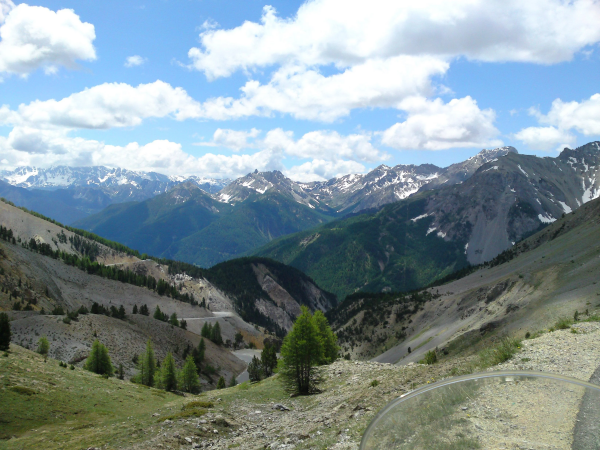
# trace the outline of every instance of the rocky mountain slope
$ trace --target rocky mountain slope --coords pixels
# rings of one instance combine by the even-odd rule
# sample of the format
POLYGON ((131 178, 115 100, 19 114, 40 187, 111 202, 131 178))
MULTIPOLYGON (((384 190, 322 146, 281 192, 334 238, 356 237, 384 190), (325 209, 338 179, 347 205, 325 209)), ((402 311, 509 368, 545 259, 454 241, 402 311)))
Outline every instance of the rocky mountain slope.
POLYGON ((4 290, 0 295, 0 308, 9 309, 13 306, 10 299, 15 288, 21 292, 18 280, 28 285, 27 300, 35 299, 33 310, 39 311, 43 307, 47 312, 59 305, 71 312, 83 305, 89 309, 94 301, 106 307, 124 305, 127 311, 144 303, 152 312, 158 306, 169 315, 175 313, 178 317, 189 319, 189 330, 199 333, 204 319, 221 322, 224 338, 233 341, 237 331, 242 331, 249 341, 261 346, 263 334, 247 322, 262 326, 280 334, 287 330, 302 305, 326 311, 336 304, 335 297, 319 288, 312 280, 299 271, 272 260, 253 258, 237 260, 206 270, 169 260, 141 260, 139 254, 124 246, 108 241, 96 242, 93 235, 86 237, 30 214, 6 203, 0 201, 0 225, 12 231, 16 245, 7 242, 2 246, 6 273, 3 279, 4 290), (52 251, 60 251, 76 256, 82 260, 87 257, 110 268, 141 277, 148 277, 174 287, 180 301, 167 292, 160 295, 157 290, 89 274, 77 266, 24 248, 17 242, 28 243, 32 239, 40 246, 46 243, 52 251), (190 303, 192 299, 197 303, 206 304, 207 310, 190 303))
POLYGON ((430 164, 416 165, 399 165, 392 167, 381 165, 365 175, 355 174, 348 175, 325 182, 316 182, 303 185, 304 189, 317 199, 340 212, 347 213, 354 213, 375 208, 404 199, 419 191, 435 189, 444 186, 462 183, 472 176, 483 164, 497 159, 509 153, 518 153, 513 147, 504 147, 491 150, 484 150, 463 162, 457 163, 445 168, 441 168, 430 164))
POLYGON ((485 163, 465 182, 435 190, 425 190, 406 199, 383 207, 379 211, 337 220, 312 230, 281 238, 256 251, 257 255, 270 257, 298 268, 313 278, 321 286, 341 297, 356 291, 409 290, 421 287, 467 265, 488 261, 517 242, 600 195, 600 179, 597 175, 600 168, 600 143, 594 142, 573 150, 565 149, 557 158, 541 158, 509 152, 497 160, 485 163))
POLYGON ((316 226, 332 219, 329 208, 318 209, 295 198, 294 191, 270 191, 260 194, 253 190, 237 184, 218 195, 235 195, 229 203, 216 200, 191 183, 184 183, 165 193, 143 202, 114 205, 99 213, 74 223, 79 227, 93 232, 109 239, 121 242, 140 251, 158 256, 180 260, 206 267, 240 256, 278 237, 316 226))
POLYGON ((375 356, 377 361, 404 364, 421 359, 426 351, 437 348, 452 352, 463 350, 495 336, 510 335, 521 335, 550 327, 561 317, 572 317, 577 310, 583 320, 600 307, 600 291, 595 277, 600 267, 600 199, 596 199, 562 218, 498 256, 493 262, 455 281, 414 294, 355 294, 329 313, 345 350, 355 357, 368 358, 375 356))

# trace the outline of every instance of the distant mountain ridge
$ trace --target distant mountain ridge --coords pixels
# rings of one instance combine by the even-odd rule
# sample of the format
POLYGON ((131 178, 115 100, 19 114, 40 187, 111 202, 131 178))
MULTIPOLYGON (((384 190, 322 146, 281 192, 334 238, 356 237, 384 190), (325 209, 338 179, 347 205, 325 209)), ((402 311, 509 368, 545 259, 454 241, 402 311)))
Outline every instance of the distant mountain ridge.
POLYGON ((78 167, 58 166, 47 168, 39 168, 27 166, 22 166, 11 171, 5 170, 0 172, 0 179, 14 186, 32 189, 52 190, 87 186, 100 188, 111 197, 116 197, 119 202, 126 201, 138 201, 165 192, 177 184, 188 181, 192 182, 207 192, 217 192, 229 183, 228 179, 217 179, 195 176, 169 176, 154 172, 135 171, 119 168, 111 168, 103 166, 78 167))
MULTIPOLYGON (((409 290, 419 288, 467 265, 485 262, 569 212, 600 196, 600 142, 592 142, 574 150, 566 149, 556 158, 523 155, 510 151, 479 166, 466 181, 454 184, 443 183, 443 187, 430 191, 425 185, 421 191, 403 200, 386 205, 377 211, 337 220, 317 228, 281 238, 255 251, 256 255, 272 258, 301 269, 325 289, 335 293, 339 298, 361 289, 373 292, 384 290, 409 290)), ((468 174, 468 168, 455 170, 454 181, 468 174)))

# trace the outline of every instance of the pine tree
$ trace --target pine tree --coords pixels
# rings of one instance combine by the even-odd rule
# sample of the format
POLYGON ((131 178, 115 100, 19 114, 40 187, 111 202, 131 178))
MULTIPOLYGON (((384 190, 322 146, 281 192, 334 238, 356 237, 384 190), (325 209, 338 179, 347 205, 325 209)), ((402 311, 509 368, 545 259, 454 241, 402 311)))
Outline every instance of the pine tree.
POLYGON ((151 341, 148 340, 145 352, 139 356, 138 361, 138 373, 137 378, 138 382, 144 385, 149 386, 153 386, 154 382, 154 378, 156 370, 156 361, 151 341))
POLYGON ((163 315, 163 314, 160 309, 158 305, 157 304, 153 317, 154 319, 162 321, 164 320, 163 315))
POLYGON ((179 376, 181 388, 184 392, 197 393, 200 391, 200 384, 199 382, 196 364, 193 356, 189 355, 186 359, 184 366, 179 376))
POLYGON ((179 321, 178 321, 176 313, 175 312, 170 316, 169 323, 174 326, 179 326, 179 321))
POLYGON ((322 311, 318 310, 313 314, 313 320, 319 332, 319 336, 323 346, 323 357, 320 364, 329 364, 335 361, 338 357, 340 348, 337 344, 337 337, 330 328, 328 321, 322 311))
POLYGON ((249 376, 250 381, 252 382, 256 382, 261 380, 262 373, 262 369, 260 360, 259 360, 255 355, 249 364, 247 369, 249 376))
POLYGON ((201 365, 204 359, 206 346, 204 339, 205 338, 201 338, 198 347, 194 348, 193 352, 192 350, 192 354, 197 370, 197 372, 200 373, 201 367, 201 365))
POLYGON ((99 374, 111 376, 113 375, 114 371, 107 348, 97 340, 95 340, 92 345, 92 350, 85 363, 84 369, 99 374))
POLYGON ((232 375, 229 382, 229 387, 233 387, 237 385, 237 381, 235 376, 233 373, 232 375))
POLYGON ((118 379, 123 380, 124 378, 124 371, 123 366, 120 362, 118 369, 117 374, 118 379))
POLYGON ((0 351, 8 351, 9 349, 12 334, 11 331, 10 322, 7 313, 0 313, 0 351))
POLYGON ((147 316, 149 316, 149 310, 146 304, 145 304, 140 307, 140 314, 147 316))
POLYGON ((207 322, 205 322, 201 330, 201 335, 202 337, 210 339, 211 338, 212 326, 212 325, 207 322))
POLYGON ((187 322, 183 319, 181 319, 180 322, 180 327, 185 330, 187 329, 187 322))
POLYGON ((277 367, 277 359, 275 347, 268 341, 265 341, 265 344, 261 354, 261 364, 265 377, 269 377, 273 374, 273 370, 277 367))
POLYGON ((138 309, 137 305, 138 304, 134 305, 132 312, 132 314, 138 314, 138 309))
POLYGON ((38 347, 37 352, 42 355, 44 356, 44 363, 45 361, 46 363, 48 354, 50 347, 49 341, 47 340, 46 336, 42 336, 38 341, 38 347))
POLYGON ((168 352, 162 364, 160 378, 162 387, 167 391, 172 391, 177 389, 177 377, 175 363, 174 359, 171 353, 172 352, 168 352))
POLYGON ((290 392, 305 395, 318 391, 317 386, 321 380, 319 371, 316 366, 320 364, 323 359, 323 346, 320 337, 320 333, 308 308, 302 305, 302 312, 297 318, 292 328, 285 338, 281 349, 282 367, 280 374, 285 387, 290 392))
POLYGON ((217 389, 222 389, 226 387, 225 380, 223 376, 221 376, 218 381, 217 384, 217 389))
POLYGON ((218 345, 222 345, 223 343, 222 335, 221 334, 221 330, 219 322, 216 322, 212 329, 211 336, 211 341, 218 345))
POLYGON ((235 336, 234 347, 234 349, 240 347, 244 341, 242 333, 239 331, 238 330, 235 336))
POLYGON ((119 307, 118 314, 119 319, 124 320, 126 316, 126 313, 123 305, 122 305, 119 307))

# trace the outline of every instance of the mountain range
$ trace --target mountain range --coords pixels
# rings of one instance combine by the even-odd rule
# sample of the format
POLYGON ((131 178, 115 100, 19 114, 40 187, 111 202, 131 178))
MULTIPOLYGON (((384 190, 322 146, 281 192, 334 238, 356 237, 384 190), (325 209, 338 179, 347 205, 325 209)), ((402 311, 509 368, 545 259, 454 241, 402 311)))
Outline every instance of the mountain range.
POLYGON ((600 142, 593 142, 574 150, 566 149, 556 158, 543 158, 511 152, 482 164, 467 181, 432 190, 423 190, 401 201, 384 206, 379 210, 336 220, 320 227, 278 239, 257 250, 255 254, 276 259, 304 271, 325 289, 335 293, 341 298, 356 291, 411 290, 428 284, 468 265, 483 263, 567 213, 600 196, 600 142))
MULTIPOLYGON (((162 192, 155 191, 144 200, 113 203, 98 213, 70 222, 76 226, 124 244, 140 252, 208 267, 233 258, 253 254, 275 259, 304 271, 321 286, 341 298, 358 290, 410 290, 426 285, 468 265, 477 265, 489 260, 558 218, 600 195, 599 142, 593 142, 574 150, 566 149, 558 156, 543 158, 520 154, 512 147, 484 150, 468 160, 443 168, 431 165, 380 166, 365 175, 348 175, 325 182, 300 183, 287 178, 280 171, 251 173, 225 185, 212 181, 213 193, 199 187, 198 180, 183 181, 162 192)), ((108 195, 115 186, 131 186, 118 180, 131 176, 128 172, 98 172, 85 189, 95 189, 99 182, 108 195)), ((72 170, 63 177, 30 176, 19 182, 47 188, 58 179, 79 179, 67 191, 84 188, 80 170, 72 170)), ((148 177, 147 187, 162 180, 176 183, 173 178, 148 177)), ((22 180, 13 175, 12 182, 22 180)))
POLYGON ((112 204, 144 200, 163 193, 184 182, 191 182, 207 192, 217 192, 231 180, 221 180, 192 176, 167 176, 159 173, 134 171, 118 168, 109 168, 101 166, 83 167, 75 167, 59 166, 47 168, 40 168, 23 166, 12 170, 0 171, 0 195, 16 204, 38 212, 67 225, 102 210, 112 204))

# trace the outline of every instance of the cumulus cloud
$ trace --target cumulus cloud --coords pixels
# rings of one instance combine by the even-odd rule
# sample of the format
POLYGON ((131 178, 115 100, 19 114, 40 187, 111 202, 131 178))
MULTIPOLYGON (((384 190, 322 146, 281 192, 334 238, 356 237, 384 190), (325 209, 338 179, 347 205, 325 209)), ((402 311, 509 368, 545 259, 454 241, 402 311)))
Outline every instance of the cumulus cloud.
POLYGON ((295 166, 289 169, 284 170, 283 173, 290 178, 296 181, 306 182, 315 181, 324 181, 336 177, 342 176, 351 173, 361 173, 366 171, 365 166, 355 161, 336 160, 336 161, 317 159, 314 160, 295 166))
POLYGON ((304 134, 300 139, 294 140, 292 132, 278 128, 268 132, 261 145, 269 149, 282 151, 288 155, 303 159, 314 158, 321 160, 338 162, 345 160, 373 162, 389 158, 387 154, 376 149, 371 142, 371 136, 366 134, 356 134, 343 136, 334 131, 315 131, 304 134))
POLYGON ((577 139, 573 133, 574 130, 586 136, 600 135, 600 94, 594 94, 588 99, 579 102, 575 101, 565 102, 560 99, 554 100, 549 112, 545 115, 536 108, 530 108, 529 113, 537 118, 540 124, 549 125, 545 127, 527 127, 513 135, 516 139, 520 140, 533 149, 546 150, 561 149, 565 147, 574 147, 577 139))
POLYGON ((240 88, 241 94, 239 99, 220 97, 208 100, 202 104, 204 117, 220 120, 232 119, 257 115, 269 116, 274 112, 289 114, 296 118, 330 122, 347 115, 355 108, 396 107, 407 97, 417 95, 428 95, 432 94, 431 77, 444 74, 449 66, 447 62, 428 57, 399 56, 394 58, 373 60, 330 76, 325 76, 315 69, 306 69, 299 66, 292 66, 283 67, 276 71, 268 83, 262 84, 255 80, 250 80, 240 88))
POLYGON ((600 134, 600 94, 593 94, 589 99, 579 102, 573 101, 569 102, 565 102, 560 99, 554 100, 550 110, 546 116, 535 110, 531 111, 538 119, 540 123, 553 125, 563 130, 569 130, 574 129, 587 136, 600 134))
POLYGON ((95 37, 95 30, 92 24, 83 22, 72 10, 64 9, 55 12, 44 7, 32 6, 23 3, 16 6, 11 1, 0 0, 0 63, 0 73, 15 74, 25 76, 39 68, 43 68, 46 73, 55 73, 60 65, 71 69, 77 67, 77 60, 90 61, 96 59, 96 54, 93 44, 95 37))
POLYGON ((54 165, 84 166, 101 165, 176 175, 187 175, 198 174, 214 177, 238 177, 256 169, 263 170, 284 169, 281 160, 281 154, 270 150, 263 150, 250 154, 228 156, 208 153, 200 157, 194 157, 183 150, 181 144, 165 140, 157 140, 143 145, 133 142, 124 146, 107 145, 103 142, 68 136, 66 130, 41 130, 20 128, 16 127, 7 137, 0 137, 0 153, 3 157, 2 163, 6 168, 27 165, 43 167, 54 165))
POLYGON ((450 2, 446 0, 397 1, 375 0, 367 2, 340 0, 312 0, 303 4, 292 19, 278 17, 274 7, 265 6, 260 23, 247 21, 235 28, 229 29, 206 28, 200 35, 200 47, 190 49, 188 54, 194 68, 205 73, 208 79, 228 76, 239 69, 247 71, 273 65, 300 64, 306 66, 334 64, 345 67, 361 64, 372 59, 424 54, 448 58, 460 56, 482 61, 517 61, 549 64, 569 60, 575 52, 600 40, 600 30, 597 25, 600 14, 600 6, 594 0, 575 0, 567 2, 562 0, 455 0, 450 2))
POLYGON ((529 127, 524 129, 523 129, 514 135, 515 138, 525 143, 530 148, 536 150, 550 151, 551 150, 560 150, 566 147, 573 147, 576 141, 576 137, 567 131, 555 128, 556 127, 529 127))
POLYGON ((402 102, 400 109, 407 111, 408 116, 404 122, 396 123, 381 134, 382 143, 396 149, 409 149, 440 150, 461 147, 485 147, 502 145, 502 141, 495 139, 500 133, 494 125, 495 113, 492 109, 481 110, 474 99, 468 96, 460 99, 454 99, 447 103, 438 98, 432 101, 422 97, 413 97, 402 102))
POLYGON ((191 98, 183 88, 174 88, 167 83, 159 81, 134 87, 124 83, 105 83, 71 95, 61 100, 36 101, 20 105, 17 111, 11 111, 4 107, 0 109, 0 120, 4 123, 42 127, 56 127, 100 129, 141 125, 143 118, 171 116, 178 120, 199 116, 200 104, 191 98))
POLYGON ((342 136, 335 132, 326 131, 310 132, 295 140, 292 132, 279 129, 272 130, 262 139, 256 139, 260 132, 255 129, 249 131, 219 130, 215 133, 213 141, 226 140, 229 147, 248 148, 241 143, 244 138, 251 138, 256 151, 249 153, 226 155, 210 153, 197 157, 185 152, 180 144, 166 140, 158 140, 142 145, 136 142, 123 146, 109 145, 99 141, 69 136, 70 130, 65 128, 41 129, 17 126, 5 137, 0 137, 0 152, 3 156, 3 164, 8 167, 27 165, 46 167, 52 165, 86 166, 93 165, 102 165, 170 174, 198 174, 220 178, 242 176, 254 170, 281 170, 293 179, 303 181, 323 180, 351 172, 364 172, 365 166, 358 161, 374 161, 387 156, 371 146, 369 135, 358 135, 342 136), (287 158, 299 159, 299 164, 287 170, 283 162, 287 158))
POLYGON ((126 58, 124 65, 125 67, 130 68, 142 65, 146 62, 146 58, 144 58, 138 55, 134 55, 126 58))
POLYGON ((231 149, 235 151, 239 151, 247 147, 248 147, 248 140, 255 138, 260 134, 260 130, 253 128, 249 131, 242 131, 218 128, 213 135, 213 140, 210 142, 200 142, 193 145, 215 147, 219 146, 231 149))

